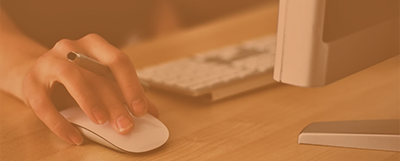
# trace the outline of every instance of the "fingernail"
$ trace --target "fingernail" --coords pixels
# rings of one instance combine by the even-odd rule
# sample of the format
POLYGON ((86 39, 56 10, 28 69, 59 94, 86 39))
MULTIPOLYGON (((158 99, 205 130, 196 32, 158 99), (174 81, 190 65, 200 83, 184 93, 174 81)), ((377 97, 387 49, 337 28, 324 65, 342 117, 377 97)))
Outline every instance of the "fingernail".
POLYGON ((132 128, 133 126, 133 124, 129 118, 124 115, 121 115, 117 120, 117 124, 119 132, 123 132, 128 130, 132 128))
POLYGON ((78 135, 75 133, 70 133, 69 135, 69 139, 75 144, 78 146, 82 145, 83 141, 83 140, 82 136, 78 135))
POLYGON ((97 124, 104 124, 107 120, 107 116, 105 112, 102 108, 95 108, 92 112, 97 121, 97 124))
POLYGON ((139 116, 143 116, 147 111, 147 106, 146 102, 142 99, 138 99, 138 100, 133 101, 131 105, 131 106, 133 109, 135 115, 141 117, 139 116))

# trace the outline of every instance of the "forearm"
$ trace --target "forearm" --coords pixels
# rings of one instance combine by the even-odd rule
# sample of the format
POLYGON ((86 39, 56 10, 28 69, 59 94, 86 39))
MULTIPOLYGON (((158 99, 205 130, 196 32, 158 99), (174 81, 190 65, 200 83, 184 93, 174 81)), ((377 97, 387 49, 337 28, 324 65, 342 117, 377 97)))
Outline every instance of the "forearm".
POLYGON ((48 49, 37 43, 26 36, 21 32, 17 28, 7 16, 4 12, 0 10, 0 79, 0 89, 16 97, 25 102, 25 97, 22 90, 23 81, 25 76, 29 71, 36 61, 38 57, 45 53, 48 49))

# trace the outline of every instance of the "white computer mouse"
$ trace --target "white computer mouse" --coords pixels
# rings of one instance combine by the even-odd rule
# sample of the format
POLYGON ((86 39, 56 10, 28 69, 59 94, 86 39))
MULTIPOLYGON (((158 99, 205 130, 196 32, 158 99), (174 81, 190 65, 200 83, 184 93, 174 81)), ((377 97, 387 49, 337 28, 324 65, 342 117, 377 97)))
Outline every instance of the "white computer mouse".
POLYGON ((159 120, 153 116, 149 114, 147 114, 140 118, 132 116, 135 124, 134 129, 129 133, 124 135, 120 134, 114 130, 111 126, 109 122, 99 125, 93 123, 79 107, 72 107, 59 112, 68 120, 68 121, 75 125, 80 130, 83 135, 92 140, 96 142, 116 150, 124 152, 132 152, 137 153, 149 151, 159 147, 167 141, 169 137, 169 132, 166 126, 159 120))

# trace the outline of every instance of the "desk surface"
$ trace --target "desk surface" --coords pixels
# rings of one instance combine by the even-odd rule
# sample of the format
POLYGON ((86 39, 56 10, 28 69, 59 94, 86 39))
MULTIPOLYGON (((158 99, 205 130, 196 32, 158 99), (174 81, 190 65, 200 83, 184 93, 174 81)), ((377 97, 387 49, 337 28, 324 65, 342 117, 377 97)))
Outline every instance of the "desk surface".
MULTIPOLYGON (((278 83, 223 100, 212 103, 203 102, 162 91, 151 90, 146 94, 159 108, 161 120, 166 124, 170 131, 170 137, 167 143, 160 148, 150 152, 139 154, 127 154, 114 151, 89 141, 81 146, 71 146, 60 139, 55 135, 37 118, 33 112, 22 103, 4 93, 0 93, 0 115, 1 127, 0 136, 1 160, 126 160, 130 159, 141 160, 298 160, 386 160, 399 160, 400 153, 391 152, 319 146, 297 144, 297 136, 302 129, 311 122, 324 121, 375 119, 400 119, 399 104, 400 97, 399 92, 399 56, 384 62, 325 87, 317 88, 301 88, 278 83)), ((184 56, 209 49, 276 32, 277 10, 277 4, 272 4, 219 21, 214 22, 204 26, 140 44, 123 49, 130 55, 136 67, 140 67, 184 56)))

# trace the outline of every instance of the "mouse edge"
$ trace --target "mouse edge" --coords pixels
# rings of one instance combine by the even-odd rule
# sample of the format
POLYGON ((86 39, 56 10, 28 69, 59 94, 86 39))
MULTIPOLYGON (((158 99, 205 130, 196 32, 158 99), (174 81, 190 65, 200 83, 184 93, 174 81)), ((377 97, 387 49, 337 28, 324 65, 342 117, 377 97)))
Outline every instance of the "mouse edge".
POLYGON ((104 146, 115 150, 120 152, 127 153, 141 153, 150 151, 158 148, 165 144, 168 141, 169 137, 169 131, 166 127, 167 134, 166 132, 167 135, 165 139, 162 144, 160 144, 157 146, 145 150, 139 151, 132 151, 126 150, 114 144, 106 139, 95 132, 89 129, 77 124, 73 123, 70 123, 76 126, 77 128, 81 133, 83 135, 87 138, 95 142, 104 146), (92 135, 92 136, 88 136, 88 134, 91 135, 92 135), (93 136, 94 135, 95 138, 93 138, 93 136))
POLYGON ((83 135, 87 138, 95 142, 107 147, 111 148, 120 152, 129 153, 136 153, 138 152, 133 152, 125 150, 119 147, 106 139, 95 132, 89 129, 77 124, 73 123, 70 123, 74 125, 75 125, 82 135, 83 135), (86 133, 90 133, 90 135, 96 135, 94 136, 98 138, 97 139, 102 139, 101 141, 97 141, 96 142, 96 138, 92 138, 92 137, 85 134, 86 133))

